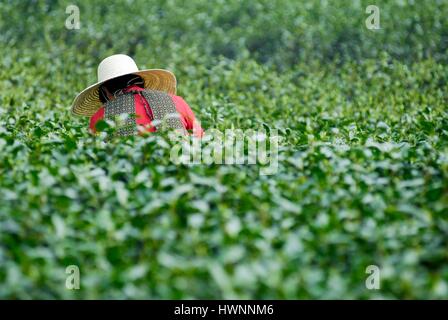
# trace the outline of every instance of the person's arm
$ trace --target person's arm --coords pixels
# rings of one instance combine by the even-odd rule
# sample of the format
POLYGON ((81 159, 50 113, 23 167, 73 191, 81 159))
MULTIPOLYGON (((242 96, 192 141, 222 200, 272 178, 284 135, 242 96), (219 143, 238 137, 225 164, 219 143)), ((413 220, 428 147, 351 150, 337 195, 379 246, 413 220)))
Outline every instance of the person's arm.
POLYGON ((192 130, 194 135, 197 137, 202 137, 204 132, 199 121, 196 118, 193 112, 189 106, 182 97, 174 95, 171 95, 175 104, 176 108, 176 109, 179 113, 185 125, 187 130, 192 130))
POLYGON ((96 129, 95 127, 97 122, 102 119, 104 118, 104 107, 101 107, 90 119, 89 127, 91 132, 92 133, 96 133, 96 129))

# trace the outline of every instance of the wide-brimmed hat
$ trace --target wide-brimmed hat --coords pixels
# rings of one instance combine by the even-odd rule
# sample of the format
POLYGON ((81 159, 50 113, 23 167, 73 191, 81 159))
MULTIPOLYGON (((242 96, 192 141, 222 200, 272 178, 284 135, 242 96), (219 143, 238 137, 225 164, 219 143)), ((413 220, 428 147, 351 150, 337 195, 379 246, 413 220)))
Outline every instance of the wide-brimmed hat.
POLYGON ((92 116, 100 108, 102 104, 99 98, 99 88, 104 82, 124 75, 133 74, 140 76, 144 81, 144 88, 162 91, 172 94, 176 94, 176 79, 173 73, 167 70, 161 69, 155 69, 139 70, 134 60, 129 56, 122 54, 116 54, 106 58, 98 65, 98 82, 88 87, 79 93, 74 100, 71 108, 72 114, 80 116, 92 116))

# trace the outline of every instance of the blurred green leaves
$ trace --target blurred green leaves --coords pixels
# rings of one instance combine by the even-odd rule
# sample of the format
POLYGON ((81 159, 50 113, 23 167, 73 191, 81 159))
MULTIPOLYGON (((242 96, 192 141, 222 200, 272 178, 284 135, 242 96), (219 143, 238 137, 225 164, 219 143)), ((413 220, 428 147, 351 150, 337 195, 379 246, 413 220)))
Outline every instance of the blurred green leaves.
MULTIPOLYGON (((380 3, 382 30, 374 33, 364 28, 366 1, 271 1, 247 2, 157 1, 91 2, 79 1, 82 28, 78 31, 64 28, 66 1, 3 1, 0 5, 1 50, 0 99, 0 298, 446 298, 448 294, 448 129, 447 98, 448 70, 446 66, 447 32, 447 1, 391 1, 380 3), (205 129, 250 128, 272 127, 279 130, 283 140, 279 150, 279 171, 274 176, 260 176, 257 166, 203 165, 174 165, 169 158, 171 143, 164 134, 110 140, 88 134, 88 119, 73 118, 68 111, 75 94, 96 80, 95 68, 103 57, 119 52, 132 54, 141 68, 161 67, 175 71, 179 81, 179 93, 190 103, 205 129), (381 290, 373 293, 364 287, 366 266, 376 263, 382 271, 381 290), (81 289, 73 292, 65 289, 65 266, 78 264, 81 274, 81 289)), ((107 122, 98 122, 97 129, 105 134, 112 130, 107 122)))

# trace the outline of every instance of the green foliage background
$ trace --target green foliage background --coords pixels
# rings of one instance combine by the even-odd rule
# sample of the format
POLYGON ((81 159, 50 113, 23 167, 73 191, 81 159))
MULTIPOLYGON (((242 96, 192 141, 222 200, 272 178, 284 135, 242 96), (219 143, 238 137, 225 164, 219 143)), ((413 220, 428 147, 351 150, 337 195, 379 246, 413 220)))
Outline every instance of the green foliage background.
POLYGON ((381 30, 372 31, 365 28, 365 8, 373 1, 222 1, 1 1, 0 6, 0 298, 286 298, 448 298, 448 142, 447 95, 448 1, 374 1, 381 11, 381 30), (141 68, 168 68, 178 76, 178 93, 188 101, 205 128, 277 128, 284 139, 279 152, 279 171, 274 176, 260 176, 257 166, 202 165, 176 166, 169 159, 170 145, 163 136, 140 137, 107 144, 87 132, 88 119, 72 117, 68 111, 75 94, 96 80, 96 66, 103 57, 122 52, 133 56, 141 68), (73 263, 81 269, 81 290, 65 289, 65 268, 73 263), (366 266, 373 264, 381 268, 381 290, 366 290, 366 266), (80 8, 81 30, 66 30, 66 5, 75 4, 80 8))

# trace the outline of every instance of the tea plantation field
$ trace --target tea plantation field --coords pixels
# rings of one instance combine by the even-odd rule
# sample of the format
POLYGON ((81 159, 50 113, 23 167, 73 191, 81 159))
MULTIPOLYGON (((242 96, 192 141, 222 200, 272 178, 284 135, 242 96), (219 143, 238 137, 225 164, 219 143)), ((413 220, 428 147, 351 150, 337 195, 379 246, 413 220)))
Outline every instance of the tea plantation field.
POLYGON ((381 14, 381 30, 367 30, 365 8, 374 1, 319 1, 273 0, 251 1, 105 1, 22 1, 2 0, 0 10, 0 298, 81 299, 100 298, 125 299, 231 298, 240 299, 383 299, 448 298, 448 1, 375 0, 381 14), (175 165, 170 159, 171 142, 163 135, 120 139, 108 143, 88 132, 88 118, 71 117, 70 106, 77 93, 96 81, 96 66, 105 56, 121 52, 133 56, 140 68, 166 68, 177 74, 178 94, 186 98, 205 129, 277 129, 281 137, 276 175, 260 175, 258 165, 175 165), (80 290, 66 289, 66 266, 75 265, 80 269, 80 290), (368 265, 379 266, 381 288, 369 291, 365 284, 368 265), (66 29, 67 5, 78 5, 80 13, 80 29, 66 29))

